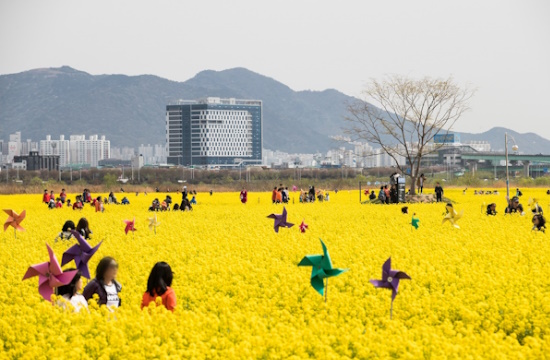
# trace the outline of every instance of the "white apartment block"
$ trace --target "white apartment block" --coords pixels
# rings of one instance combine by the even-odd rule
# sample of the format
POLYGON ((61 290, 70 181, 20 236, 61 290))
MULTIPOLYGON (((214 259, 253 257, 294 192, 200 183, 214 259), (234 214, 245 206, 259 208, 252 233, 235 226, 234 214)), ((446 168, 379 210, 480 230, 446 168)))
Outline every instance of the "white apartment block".
POLYGON ((98 137, 97 135, 93 135, 88 138, 84 135, 71 135, 68 141, 62 134, 59 139, 53 140, 50 135, 47 135, 45 140, 39 141, 39 155, 60 155, 60 167, 68 166, 72 164, 88 164, 92 167, 97 167, 99 161, 110 158, 110 141, 105 139, 105 136, 98 137))
POLYGON ((70 162, 70 144, 69 140, 65 140, 64 135, 61 135, 59 140, 52 140, 51 135, 47 135, 45 140, 40 140, 39 145, 39 155, 60 155, 59 164, 62 167, 67 166, 70 162))
POLYGON ((86 139, 85 135, 70 135, 70 159, 72 164, 90 164, 91 167, 97 167, 99 161, 101 160, 110 158, 110 141, 106 140, 105 136, 98 137, 98 135, 93 135, 86 139))

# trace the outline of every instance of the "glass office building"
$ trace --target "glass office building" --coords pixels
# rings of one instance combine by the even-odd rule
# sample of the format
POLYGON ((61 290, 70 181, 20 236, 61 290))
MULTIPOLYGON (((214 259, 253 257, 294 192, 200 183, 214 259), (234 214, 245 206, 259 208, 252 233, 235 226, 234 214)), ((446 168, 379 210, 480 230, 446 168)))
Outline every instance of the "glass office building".
POLYGON ((166 123, 167 161, 170 164, 188 166, 209 166, 232 167, 243 165, 259 165, 262 161, 262 144, 263 140, 262 125, 262 102, 257 100, 224 99, 220 98, 210 97, 205 99, 193 101, 179 101, 166 107, 166 123))

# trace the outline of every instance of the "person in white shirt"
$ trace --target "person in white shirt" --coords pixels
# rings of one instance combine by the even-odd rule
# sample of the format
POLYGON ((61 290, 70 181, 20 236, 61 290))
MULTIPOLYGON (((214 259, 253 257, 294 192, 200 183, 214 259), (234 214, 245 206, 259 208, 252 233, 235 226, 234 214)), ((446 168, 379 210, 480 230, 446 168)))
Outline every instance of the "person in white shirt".
MULTIPOLYGON (((88 310, 88 305, 86 300, 83 295, 79 294, 83 287, 81 276, 81 272, 79 270, 75 275, 70 283, 66 285, 57 288, 57 294, 61 296, 67 302, 71 304, 75 312, 79 312, 82 308, 88 310)), ((70 271, 76 269, 68 269, 64 271, 70 271)), ((62 305, 65 306, 66 302, 62 305)))
POLYGON ((113 257, 103 257, 97 266, 96 273, 96 277, 89 282, 84 289, 83 295, 86 300, 92 299, 94 294, 98 294, 98 305, 105 305, 110 308, 118 307, 122 304, 119 295, 121 289, 121 285, 116 280, 118 269, 118 264, 113 257))

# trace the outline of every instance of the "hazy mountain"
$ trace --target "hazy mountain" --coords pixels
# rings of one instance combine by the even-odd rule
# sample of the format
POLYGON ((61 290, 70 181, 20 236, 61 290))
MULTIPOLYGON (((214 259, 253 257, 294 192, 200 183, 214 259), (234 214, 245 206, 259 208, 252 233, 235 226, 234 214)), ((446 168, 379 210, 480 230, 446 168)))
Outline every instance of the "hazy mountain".
POLYGON ((515 141, 519 148, 519 152, 530 154, 540 154, 538 153, 550 154, 550 141, 534 133, 526 133, 522 134, 512 130, 500 127, 496 127, 485 132, 477 134, 465 133, 459 133, 461 137, 461 142, 474 141, 488 141, 491 145, 492 150, 497 151, 504 151, 505 147, 505 133, 507 132, 509 136, 510 147, 515 141))
MULTIPOLYGON (((176 82, 150 75, 135 76, 115 75, 93 75, 64 66, 60 68, 38 69, 20 73, 0 76, 0 137, 6 139, 9 133, 20 130, 24 139, 30 138, 37 141, 49 134, 55 139, 61 134, 105 134, 113 145, 137 147, 141 143, 165 143, 165 106, 171 101, 179 99, 194 99, 209 96, 261 99, 264 105, 264 148, 293 152, 308 152, 325 151, 337 145, 329 136, 341 134, 347 104, 355 99, 335 90, 315 91, 295 91, 271 78, 240 68, 218 71, 204 71, 184 82, 176 82)), ((533 134, 523 135, 510 131, 523 152, 550 153, 550 142, 533 134)), ((504 129, 496 128, 482 134, 462 134, 462 140, 489 140, 494 148, 502 148, 504 129)))

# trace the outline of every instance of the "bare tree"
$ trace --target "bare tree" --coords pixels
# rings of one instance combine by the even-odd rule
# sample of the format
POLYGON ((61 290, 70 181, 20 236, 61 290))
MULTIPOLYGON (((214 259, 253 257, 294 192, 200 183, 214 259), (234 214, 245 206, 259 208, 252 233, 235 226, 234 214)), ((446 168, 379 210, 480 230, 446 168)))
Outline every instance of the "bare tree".
POLYGON ((395 162, 402 173, 406 173, 405 168, 410 168, 411 186, 411 195, 416 193, 416 181, 420 173, 421 161, 423 157, 438 150, 443 144, 433 144, 435 135, 448 135, 455 123, 468 108, 468 101, 475 91, 457 85, 452 78, 442 79, 434 79, 430 78, 412 79, 395 75, 386 77, 383 81, 371 80, 363 92, 364 98, 348 106, 349 115, 345 118, 350 125, 343 130, 353 141, 366 141, 372 145, 381 147, 395 162), (406 164, 399 164, 402 158, 406 159, 406 164))

